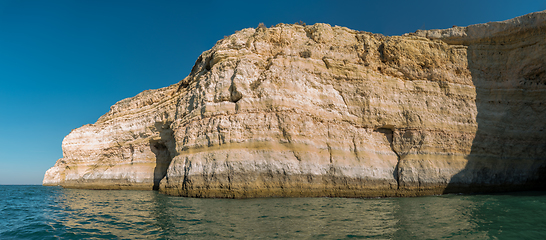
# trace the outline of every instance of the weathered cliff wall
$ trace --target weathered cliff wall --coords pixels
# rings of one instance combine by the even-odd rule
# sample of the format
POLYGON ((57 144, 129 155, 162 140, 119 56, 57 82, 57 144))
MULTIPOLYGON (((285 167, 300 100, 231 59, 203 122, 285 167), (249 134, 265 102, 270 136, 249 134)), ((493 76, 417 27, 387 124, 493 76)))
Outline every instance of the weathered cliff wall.
POLYGON ((458 191, 506 190, 543 187, 546 182, 546 137, 544 133, 546 112, 546 12, 542 11, 502 22, 426 31, 390 37, 321 24, 306 26, 281 24, 270 28, 244 29, 222 40, 200 56, 188 77, 169 87, 148 91, 117 103, 95 123, 74 130, 63 141, 63 156, 44 176, 44 185, 102 189, 157 189, 168 194, 185 196, 212 197, 319 196, 367 197, 372 196, 412 196, 458 191))
POLYGON ((468 162, 465 168, 451 179, 447 192, 467 191, 495 191, 546 188, 546 36, 546 11, 530 14, 506 21, 475 25, 464 28, 457 27, 451 29, 419 32, 415 34, 434 39, 440 39, 449 44, 460 44, 467 45, 468 64, 477 95, 476 99, 478 128, 472 144, 471 153, 467 156, 468 162))

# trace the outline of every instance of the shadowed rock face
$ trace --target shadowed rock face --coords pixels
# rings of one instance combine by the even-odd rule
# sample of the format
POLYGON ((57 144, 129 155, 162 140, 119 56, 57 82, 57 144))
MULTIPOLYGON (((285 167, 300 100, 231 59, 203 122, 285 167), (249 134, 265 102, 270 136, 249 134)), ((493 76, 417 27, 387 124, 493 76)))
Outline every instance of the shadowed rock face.
POLYGON ((446 192, 471 191, 498 191, 545 188, 546 180, 545 170, 546 162, 546 55, 546 12, 542 11, 503 22, 474 25, 450 34, 439 34, 447 30, 436 30, 428 33, 428 37, 437 37, 450 44, 463 44, 468 46, 467 56, 469 68, 477 95, 476 100, 478 128, 471 149, 471 153, 467 156, 468 162, 464 169, 452 178, 446 192))
POLYGON ((63 156, 44 176, 44 185, 99 189, 156 189, 167 194, 200 197, 335 196, 349 197, 412 196, 451 192, 494 191, 541 188, 546 182, 546 105, 546 12, 542 11, 505 21, 441 30, 431 30, 390 37, 321 24, 306 26, 280 24, 271 28, 244 29, 222 40, 200 56, 188 77, 169 87, 148 91, 117 103, 95 123, 73 130, 63 141, 63 156))

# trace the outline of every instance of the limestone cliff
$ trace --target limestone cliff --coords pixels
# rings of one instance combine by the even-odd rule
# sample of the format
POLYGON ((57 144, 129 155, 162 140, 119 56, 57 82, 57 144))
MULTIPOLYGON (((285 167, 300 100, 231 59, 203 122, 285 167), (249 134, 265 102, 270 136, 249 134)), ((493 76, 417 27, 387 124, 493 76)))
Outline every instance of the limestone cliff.
POLYGON ((73 130, 63 141, 63 157, 45 174, 44 185, 60 185, 66 187, 102 189, 155 189, 171 195, 207 197, 324 196, 360 197, 383 196, 412 196, 456 191, 465 192, 493 190, 533 189, 543 187, 546 181, 546 10, 505 21, 439 30, 431 30, 390 37, 324 24, 308 26, 280 24, 270 28, 244 29, 222 40, 199 57, 189 76, 178 83, 162 89, 146 91, 134 97, 120 101, 95 123, 73 130))

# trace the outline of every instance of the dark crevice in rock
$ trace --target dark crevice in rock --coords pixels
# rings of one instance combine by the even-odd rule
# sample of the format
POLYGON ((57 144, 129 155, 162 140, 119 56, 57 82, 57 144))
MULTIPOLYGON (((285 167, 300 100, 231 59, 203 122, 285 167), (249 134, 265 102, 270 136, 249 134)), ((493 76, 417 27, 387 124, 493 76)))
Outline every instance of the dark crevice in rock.
POLYGON ((310 58, 312 56, 312 52, 308 49, 304 50, 300 52, 299 53, 300 57, 305 58, 310 58))
POLYGON ((185 78, 179 82, 179 86, 177 90, 177 92, 178 92, 189 87, 190 85, 190 81, 193 80, 189 77, 187 77, 185 78))
POLYGON ((329 160, 330 164, 333 164, 333 160, 332 149, 330 145, 331 144, 326 143, 329 154, 329 160))
POLYGON ((192 188, 192 183, 190 178, 189 177, 189 173, 191 169, 192 166, 190 161, 186 158, 184 165, 184 172, 182 184, 182 189, 180 190, 186 191, 186 192, 192 188))
POLYGON ((229 87, 230 97, 230 101, 234 103, 236 103, 243 97, 242 93, 238 92, 236 87, 234 83, 231 83, 233 84, 229 87))
POLYGON ((395 128, 387 127, 383 127, 375 130, 377 132, 384 134, 388 141, 390 145, 392 151, 396 154, 397 158, 397 163, 393 172, 393 176, 394 178, 397 182, 397 187, 399 190, 400 186, 400 180, 401 182, 400 175, 400 171, 401 172, 399 167, 401 158, 399 154, 395 149, 393 141, 394 136, 394 132, 393 129, 395 128))
MULTIPOLYGON (((243 96, 243 94, 237 90, 236 79, 235 79, 237 75, 237 71, 236 69, 231 77, 231 84, 228 90, 229 90, 230 94, 230 101, 234 103, 237 103, 243 96)), ((239 62, 238 61, 236 68, 239 66, 239 62)))
POLYGON ((212 63, 211 62, 212 56, 208 56, 205 54, 206 52, 199 56, 199 57, 192 68, 190 75, 200 73, 206 71, 210 71, 212 67, 212 63))
POLYGON ((159 184, 162 179, 166 176, 167 170, 172 160, 176 154, 175 146, 176 146, 173 130, 170 127, 171 122, 156 122, 155 125, 156 130, 159 134, 155 137, 150 140, 150 145, 151 151, 155 154, 156 158, 156 165, 154 169, 153 184, 153 190, 159 190, 159 184))
POLYGON ((385 54, 385 43, 381 43, 378 48, 377 50, 379 54, 379 57, 382 63, 386 63, 387 61, 385 54))

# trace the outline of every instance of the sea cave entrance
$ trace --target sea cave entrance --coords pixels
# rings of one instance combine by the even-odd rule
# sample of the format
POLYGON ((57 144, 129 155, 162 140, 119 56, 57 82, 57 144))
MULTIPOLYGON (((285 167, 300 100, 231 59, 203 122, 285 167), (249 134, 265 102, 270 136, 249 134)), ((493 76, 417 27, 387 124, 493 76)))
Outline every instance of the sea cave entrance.
POLYGON ((167 170, 176 152, 175 149, 174 131, 170 128, 171 122, 158 122, 154 125, 159 136, 155 137, 150 140, 150 147, 151 151, 155 154, 156 158, 156 165, 154 169, 153 182, 153 190, 159 190, 159 184, 161 180, 166 176, 167 170))

